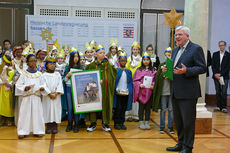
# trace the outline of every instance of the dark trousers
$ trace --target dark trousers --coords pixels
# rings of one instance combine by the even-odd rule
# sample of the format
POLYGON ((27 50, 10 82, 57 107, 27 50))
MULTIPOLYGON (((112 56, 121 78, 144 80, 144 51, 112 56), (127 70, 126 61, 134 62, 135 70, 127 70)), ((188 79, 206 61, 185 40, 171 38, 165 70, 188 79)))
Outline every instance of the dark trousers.
POLYGON ((128 96, 116 95, 117 96, 117 100, 116 107, 114 113, 114 123, 117 124, 124 124, 125 120, 125 113, 127 108, 128 100, 128 96))
POLYGON ((149 121, 150 120, 151 110, 151 104, 150 100, 145 104, 144 104, 140 102, 139 103, 139 109, 138 113, 139 117, 139 121, 143 121, 144 119, 144 114, 145 116, 145 121, 149 121))
POLYGON ((214 78, 214 82, 216 91, 216 93, 217 107, 219 107, 221 111, 223 108, 226 108, 227 102, 227 92, 228 84, 228 80, 224 80, 225 85, 220 85, 219 81, 218 80, 214 78))
POLYGON ((178 135, 178 144, 182 145, 184 148, 185 149, 191 149, 193 148, 195 132, 195 127, 196 113, 196 109, 197 99, 176 99, 174 96, 173 99, 173 110, 174 118, 178 135))
POLYGON ((66 87, 67 93, 67 104, 68 118, 68 122, 73 122, 73 118, 74 116, 74 120, 77 124, 80 116, 79 114, 74 114, 73 102, 71 90, 71 87, 66 87))

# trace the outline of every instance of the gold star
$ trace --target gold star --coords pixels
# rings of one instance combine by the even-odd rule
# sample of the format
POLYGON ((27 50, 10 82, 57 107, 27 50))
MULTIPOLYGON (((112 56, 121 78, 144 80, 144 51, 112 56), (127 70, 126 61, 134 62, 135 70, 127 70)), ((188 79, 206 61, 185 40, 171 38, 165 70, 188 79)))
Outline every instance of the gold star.
POLYGON ((51 30, 46 29, 41 31, 41 35, 40 35, 42 38, 42 40, 52 40, 53 33, 52 35, 51 30))
POLYGON ((175 25, 182 25, 182 23, 180 19, 182 17, 183 13, 177 13, 175 9, 173 7, 171 11, 169 12, 171 13, 164 13, 164 15, 166 18, 166 19, 163 24, 168 24, 171 26, 169 27, 173 29, 177 26, 175 25))

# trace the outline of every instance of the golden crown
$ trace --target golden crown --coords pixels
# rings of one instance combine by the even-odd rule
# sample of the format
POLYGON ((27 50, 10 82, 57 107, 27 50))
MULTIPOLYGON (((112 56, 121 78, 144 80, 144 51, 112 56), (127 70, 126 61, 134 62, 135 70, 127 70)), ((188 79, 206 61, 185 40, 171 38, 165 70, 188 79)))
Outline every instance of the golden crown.
POLYGON ((123 51, 122 50, 119 54, 119 57, 127 57, 127 53, 123 51))
POLYGON ((57 58, 64 58, 65 57, 65 53, 63 49, 61 51, 60 49, 57 53, 57 58))
POLYGON ((143 52, 142 54, 142 58, 147 57, 147 58, 151 58, 151 54, 147 52, 143 52))
POLYGON ((117 37, 116 39, 111 38, 110 41, 110 47, 117 47, 118 43, 117 37))
POLYGON ((67 49, 71 48, 67 45, 66 45, 61 48, 63 49, 67 49))
POLYGON ((94 47, 87 42, 85 45, 85 53, 87 51, 91 51, 93 48, 94 47))
POLYGON ((168 53, 172 53, 172 51, 171 47, 169 47, 165 49, 165 53, 168 52, 168 53))
POLYGON ((27 57, 29 55, 35 55, 35 53, 31 47, 32 46, 28 46, 23 50, 22 55, 23 55, 27 57))
POLYGON ((124 50, 120 45, 118 48, 118 51, 124 51, 124 50))
POLYGON ((47 56, 46 58, 46 62, 51 63, 56 63, 56 58, 52 56, 47 56))
POLYGON ((136 41, 134 41, 131 47, 138 47, 140 50, 140 46, 138 42, 136 41))
POLYGON ((105 50, 103 45, 99 44, 96 48, 96 52, 103 50, 105 50))
POLYGON ((85 57, 85 54, 81 52, 79 54, 80 57, 85 57))
POLYGON ((91 40, 89 43, 91 47, 92 45, 93 50, 94 49, 97 47, 96 42, 97 41, 91 40))
POLYGON ((77 53, 80 51, 76 48, 72 47, 70 50, 70 54, 77 53))

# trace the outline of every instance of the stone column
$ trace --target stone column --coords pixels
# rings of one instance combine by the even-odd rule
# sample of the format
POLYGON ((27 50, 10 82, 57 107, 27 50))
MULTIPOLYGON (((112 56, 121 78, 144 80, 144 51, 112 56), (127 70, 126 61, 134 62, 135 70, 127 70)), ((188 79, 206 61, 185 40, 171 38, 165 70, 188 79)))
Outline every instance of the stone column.
MULTIPOLYGON (((184 19, 184 25, 190 28, 190 40, 195 43, 199 44, 203 49, 204 50, 205 58, 207 57, 208 36, 208 32, 209 24, 208 26, 209 8, 209 1, 207 0, 185 0, 184 19)), ((197 133, 211 133, 212 125, 212 113, 208 111, 207 110, 205 106, 205 92, 206 78, 206 74, 202 74, 204 75, 200 75, 200 83, 201 87, 202 97, 198 99, 197 110, 196 132, 197 133), (203 125, 203 130, 202 128, 203 125)))

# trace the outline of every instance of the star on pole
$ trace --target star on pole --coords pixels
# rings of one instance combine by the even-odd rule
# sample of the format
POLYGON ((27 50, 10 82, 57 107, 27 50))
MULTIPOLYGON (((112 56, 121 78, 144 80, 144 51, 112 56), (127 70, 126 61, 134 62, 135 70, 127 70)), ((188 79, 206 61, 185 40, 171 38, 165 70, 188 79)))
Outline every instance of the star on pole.
POLYGON ((166 18, 166 19, 163 24, 168 24, 171 26, 169 27, 173 29, 177 26, 175 25, 182 25, 182 23, 180 19, 182 17, 183 13, 177 13, 175 9, 173 7, 171 11, 169 12, 171 13, 164 13, 164 15, 166 18))
POLYGON ((45 29, 46 30, 41 30, 41 34, 40 35, 42 38, 42 40, 52 40, 53 33, 52 35, 51 30, 45 29))

